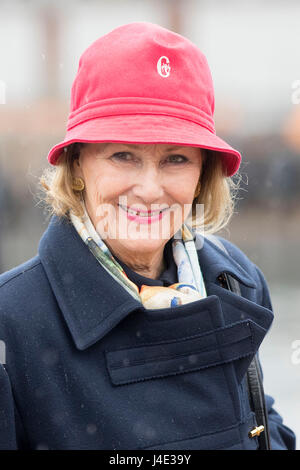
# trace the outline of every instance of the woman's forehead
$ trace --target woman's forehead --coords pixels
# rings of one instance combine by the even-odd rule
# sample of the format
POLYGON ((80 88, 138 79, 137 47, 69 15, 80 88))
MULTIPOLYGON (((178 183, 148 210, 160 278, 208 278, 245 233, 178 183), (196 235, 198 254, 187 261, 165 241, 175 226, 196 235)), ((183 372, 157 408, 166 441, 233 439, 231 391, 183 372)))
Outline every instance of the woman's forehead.
POLYGON ((160 151, 164 152, 184 150, 195 151, 201 152, 199 147, 186 146, 180 145, 175 145, 167 143, 165 144, 139 144, 123 143, 103 142, 101 143, 88 143, 84 145, 87 146, 92 147, 96 150, 100 152, 104 152, 112 149, 116 147, 120 147, 131 150, 148 151, 160 151))

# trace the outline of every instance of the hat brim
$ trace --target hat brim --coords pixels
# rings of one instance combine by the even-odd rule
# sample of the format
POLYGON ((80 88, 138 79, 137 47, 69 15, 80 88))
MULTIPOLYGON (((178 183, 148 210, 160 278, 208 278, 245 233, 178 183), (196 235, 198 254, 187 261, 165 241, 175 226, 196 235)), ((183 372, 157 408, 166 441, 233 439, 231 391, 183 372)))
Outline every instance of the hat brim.
POLYGON ((64 148, 65 147, 75 142, 97 143, 104 142, 121 143, 144 144, 165 144, 182 145, 198 147, 216 151, 220 153, 227 176, 232 176, 238 171, 241 160, 241 154, 229 145, 223 140, 205 128, 194 122, 179 118, 170 116, 158 115, 145 115, 141 114, 137 115, 133 115, 110 116, 95 118, 80 123, 67 131, 65 139, 51 149, 48 155, 48 160, 50 164, 55 165, 64 148))

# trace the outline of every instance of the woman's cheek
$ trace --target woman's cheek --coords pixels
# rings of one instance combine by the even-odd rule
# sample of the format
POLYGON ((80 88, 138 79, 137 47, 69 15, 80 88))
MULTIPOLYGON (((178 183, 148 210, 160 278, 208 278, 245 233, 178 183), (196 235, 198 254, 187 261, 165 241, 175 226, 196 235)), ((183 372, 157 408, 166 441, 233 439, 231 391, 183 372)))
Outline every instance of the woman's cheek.
POLYGON ((177 186, 177 191, 176 191, 178 198, 177 197, 178 202, 182 205, 186 204, 190 204, 193 202, 194 196, 194 185, 196 188, 196 184, 191 183, 189 184, 185 183, 185 185, 179 186, 177 186))

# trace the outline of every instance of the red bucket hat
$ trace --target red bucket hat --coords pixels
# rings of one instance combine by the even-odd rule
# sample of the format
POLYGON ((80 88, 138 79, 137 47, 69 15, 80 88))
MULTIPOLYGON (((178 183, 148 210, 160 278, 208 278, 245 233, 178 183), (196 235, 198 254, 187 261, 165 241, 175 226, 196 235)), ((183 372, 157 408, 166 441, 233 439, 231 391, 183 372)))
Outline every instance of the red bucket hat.
POLYGON ((90 45, 81 56, 77 73, 71 89, 71 104, 65 139, 51 149, 48 155, 48 160, 53 166, 65 147, 75 142, 114 142, 140 144, 166 143, 199 147, 217 151, 222 159, 227 176, 231 176, 238 171, 241 160, 241 154, 216 135, 213 116, 214 112, 214 89, 210 70, 205 56, 191 41, 180 35, 155 24, 147 22, 135 22, 118 27, 100 38, 90 45))

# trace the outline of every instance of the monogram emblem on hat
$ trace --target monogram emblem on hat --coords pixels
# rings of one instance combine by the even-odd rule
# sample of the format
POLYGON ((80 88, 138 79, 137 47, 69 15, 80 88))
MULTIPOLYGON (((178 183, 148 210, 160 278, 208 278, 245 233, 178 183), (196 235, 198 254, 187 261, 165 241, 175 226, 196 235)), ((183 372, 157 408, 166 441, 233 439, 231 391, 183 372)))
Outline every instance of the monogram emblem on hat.
POLYGON ((164 77, 168 77, 170 75, 170 71, 171 69, 168 57, 164 56, 162 56, 158 59, 157 66, 157 70, 160 76, 164 77))

